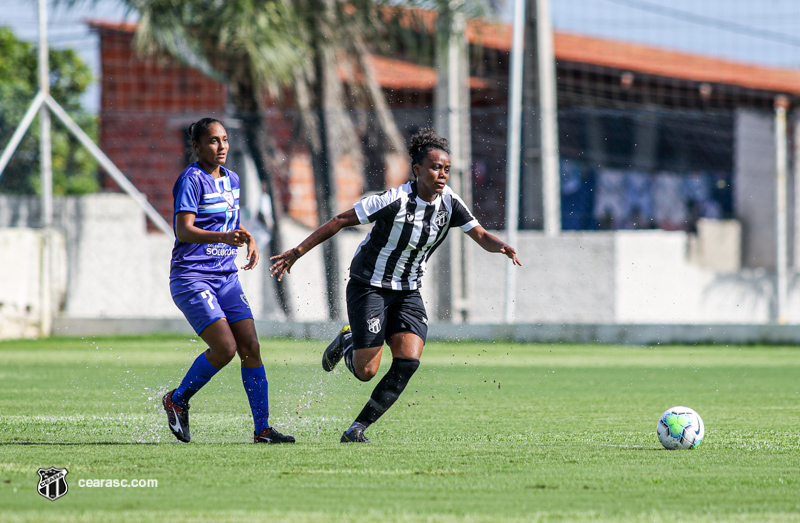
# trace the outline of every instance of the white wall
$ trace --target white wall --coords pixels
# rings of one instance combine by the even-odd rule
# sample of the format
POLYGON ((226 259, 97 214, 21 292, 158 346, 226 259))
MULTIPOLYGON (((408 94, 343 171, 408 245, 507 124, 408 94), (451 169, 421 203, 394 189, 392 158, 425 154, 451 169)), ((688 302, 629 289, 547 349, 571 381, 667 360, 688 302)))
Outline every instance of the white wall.
MULTIPOLYGON (((688 235, 682 232, 660 231, 636 231, 565 233, 557 238, 548 238, 540 233, 521 232, 517 248, 523 267, 518 267, 515 321, 523 323, 761 323, 770 321, 774 290, 774 278, 762 269, 723 273, 704 268, 689 262, 688 235)), ((470 316, 472 322, 502 322, 504 278, 504 258, 484 252, 470 241, 470 254, 475 260, 471 279, 473 300, 470 316)), ((800 281, 794 277, 790 292, 789 320, 800 322, 800 281)))
MULTIPOLYGON (((516 249, 523 267, 515 267, 517 282, 515 316, 516 322, 615 322, 614 261, 614 233, 565 233, 554 239, 535 231, 521 231, 516 249)), ((472 323, 503 322, 505 293, 505 265, 509 262, 505 256, 486 252, 471 240, 467 240, 472 274, 469 279, 472 302, 469 318, 472 323)), ((504 233, 495 232, 501 239, 504 233)))
MULTIPOLYGON (((106 193, 83 197, 55 198, 55 257, 54 300, 61 317, 182 318, 182 314, 173 303, 169 289, 169 269, 173 240, 160 233, 147 233, 144 214, 135 202, 124 194, 106 193)), ((27 309, 26 323, 38 326, 40 305, 39 286, 41 255, 41 230, 28 227, 36 225, 38 202, 33 200, 0 197, 0 228, 0 256, 0 300, 17 316, 27 309), (26 228, 8 227, 23 224, 26 228)), ((258 318, 264 318, 264 271, 239 272, 243 287, 258 318)), ((246 264, 244 249, 240 249, 237 265, 246 264)), ((13 313, 0 310, 3 318, 13 313)))
POLYGON ((41 318, 40 301, 40 281, 42 253, 42 236, 40 232, 32 229, 10 228, 0 230, 0 339, 36 336, 39 330, 39 323, 41 318))
POLYGON ((652 323, 655 318, 664 318, 657 323, 693 323, 698 321, 701 307, 700 291, 712 274, 687 263, 687 235, 682 232, 656 231, 621 231, 615 234, 615 246, 616 294, 618 298, 616 306, 615 321, 626 323, 637 323, 648 317, 652 323))
MULTIPOLYGON (((516 267, 518 287, 515 320, 521 323, 762 323, 770 320, 774 289, 774 276, 760 268, 727 273, 717 272, 690 262, 688 236, 681 232, 651 231, 599 232, 568 232, 551 239, 536 231, 522 231, 517 248, 523 267, 516 267)), ((168 276, 172 240, 159 233, 147 233, 144 215, 132 200, 122 194, 102 194, 76 198, 57 198, 55 254, 54 301, 60 305, 57 313, 65 322, 72 318, 144 318, 154 322, 173 319, 185 321, 169 295, 168 276)), ((0 337, 35 336, 39 319, 40 230, 8 226, 30 224, 36 215, 36 201, 29 202, 30 209, 18 201, 0 197, 0 253, 0 337)), ((476 324, 502 321, 506 257, 485 252, 470 240, 465 241, 471 261, 469 322, 476 324)), ((316 248, 301 259, 287 279, 295 321, 326 321, 322 249, 316 248)), ((284 319, 277 308, 268 274, 269 260, 265 252, 258 269, 239 274, 257 319, 284 319)), ((338 321, 345 321, 344 285, 350 260, 369 227, 360 227, 339 233, 341 296, 338 321)), ((422 291, 431 319, 437 307, 436 279, 445 275, 445 268, 437 265, 435 254, 422 291)), ((788 312, 790 322, 800 322, 800 277, 792 276, 788 312)), ((286 248, 301 242, 311 231, 291 222, 284 223, 286 248)), ((239 266, 244 265, 244 249, 240 250, 239 266)))

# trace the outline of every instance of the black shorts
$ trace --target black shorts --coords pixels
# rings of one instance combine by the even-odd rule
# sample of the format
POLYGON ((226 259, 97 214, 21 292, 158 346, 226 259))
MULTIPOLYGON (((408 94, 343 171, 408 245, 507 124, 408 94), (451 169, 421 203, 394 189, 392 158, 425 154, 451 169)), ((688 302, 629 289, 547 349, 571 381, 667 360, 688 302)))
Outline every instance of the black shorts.
POLYGON ((425 342, 427 335, 427 314, 419 290, 404 291, 379 288, 351 279, 347 285, 346 294, 347 310, 353 339, 354 349, 358 349, 382 346, 386 339, 399 332, 411 332, 419 336, 425 342))

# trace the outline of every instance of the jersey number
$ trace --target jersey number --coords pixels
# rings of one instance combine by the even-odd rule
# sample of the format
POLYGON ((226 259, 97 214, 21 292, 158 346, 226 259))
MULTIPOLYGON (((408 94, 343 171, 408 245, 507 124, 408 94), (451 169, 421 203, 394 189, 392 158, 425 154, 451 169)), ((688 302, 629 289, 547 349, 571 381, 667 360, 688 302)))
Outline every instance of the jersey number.
POLYGON ((209 290, 205 290, 200 293, 200 294, 202 298, 206 299, 208 303, 211 310, 215 309, 214 305, 212 302, 213 296, 209 290))

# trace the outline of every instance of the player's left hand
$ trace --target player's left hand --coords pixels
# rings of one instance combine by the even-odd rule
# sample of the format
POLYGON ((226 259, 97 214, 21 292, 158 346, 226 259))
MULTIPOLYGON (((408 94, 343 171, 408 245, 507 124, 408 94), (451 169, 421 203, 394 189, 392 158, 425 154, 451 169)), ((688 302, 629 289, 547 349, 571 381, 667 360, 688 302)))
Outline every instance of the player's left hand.
POLYGON ((505 245, 501 248, 500 253, 504 254, 511 260, 513 265, 522 266, 521 262, 517 258, 515 249, 509 245, 505 245))
POLYGON ((259 263, 260 257, 256 243, 254 239, 248 233, 247 248, 247 253, 248 263, 241 268, 244 270, 251 270, 259 263))

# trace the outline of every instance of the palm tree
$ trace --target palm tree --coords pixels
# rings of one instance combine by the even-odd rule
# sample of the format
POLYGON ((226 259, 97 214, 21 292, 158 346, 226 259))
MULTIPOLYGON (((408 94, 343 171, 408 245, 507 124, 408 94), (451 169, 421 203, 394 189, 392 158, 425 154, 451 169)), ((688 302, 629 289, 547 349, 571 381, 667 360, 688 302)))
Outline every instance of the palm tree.
MULTIPOLYGON (((138 50, 145 55, 168 55, 226 83, 236 112, 234 116, 241 121, 246 145, 262 180, 264 180, 276 219, 269 254, 273 256, 282 252, 280 225, 282 207, 278 204, 274 173, 280 168, 275 159, 275 149, 260 112, 263 106, 265 94, 279 95, 286 85, 291 85, 295 69, 302 64, 307 51, 302 40, 290 29, 298 23, 291 5, 280 0, 263 2, 257 8, 253 2, 246 0, 232 0, 223 2, 152 0, 122 0, 140 15, 135 40, 138 50)), ((288 292, 282 282, 276 282, 278 301, 285 315, 291 315, 288 292)))
MULTIPOLYGON (((375 111, 388 165, 402 165, 403 141, 368 59, 370 46, 386 36, 388 28, 397 17, 399 4, 390 0, 230 0, 209 1, 205 0, 121 0, 140 14, 135 40, 139 51, 146 53, 165 53, 227 83, 237 119, 241 119, 249 151, 273 201, 273 210, 281 213, 273 176, 281 167, 263 115, 266 100, 291 94, 299 113, 298 126, 310 149, 315 182, 319 223, 332 219, 335 212, 335 187, 331 173, 335 159, 349 155, 357 166, 361 164, 361 143, 347 110, 359 106, 375 111), (340 75, 341 70, 349 72, 346 86, 340 75)), ((329 318, 335 318, 339 300, 336 246, 333 238, 324 244, 329 318)), ((284 312, 291 315, 286 289, 279 284, 278 297, 284 312)), ((281 253, 280 230, 275 230, 270 255, 281 253)), ((439 7, 445 12, 451 8, 452 0, 433 0, 427 7, 439 7)), ((425 4, 425 0, 408 0, 404 5, 425 4)), ((476 6, 481 0, 469 0, 476 6)))

